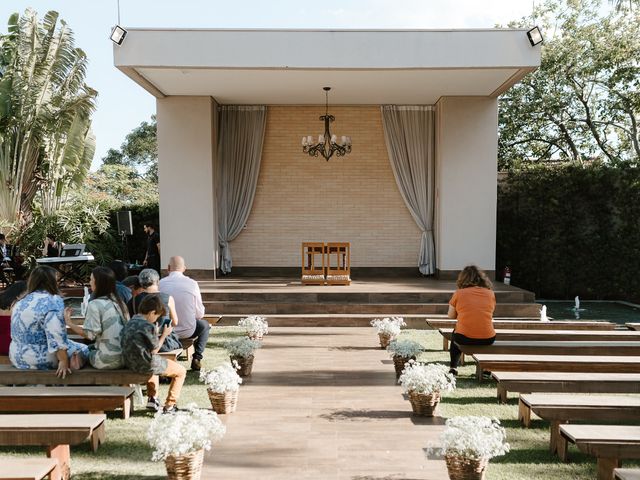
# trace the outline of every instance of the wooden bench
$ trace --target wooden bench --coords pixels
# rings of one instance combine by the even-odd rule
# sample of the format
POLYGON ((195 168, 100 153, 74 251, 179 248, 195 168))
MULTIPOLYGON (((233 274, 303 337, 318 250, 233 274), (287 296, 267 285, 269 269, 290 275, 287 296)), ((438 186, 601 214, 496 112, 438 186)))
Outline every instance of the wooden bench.
POLYGON ((576 421, 588 421, 592 423, 602 421, 634 421, 640 419, 640 397, 635 397, 615 395, 524 394, 520 395, 518 417, 525 427, 529 427, 531 423, 531 412, 550 422, 550 450, 553 455, 557 452, 561 459, 566 459, 567 446, 565 437, 560 437, 560 424, 576 421))
POLYGON ((56 412, 73 413, 71 412, 101 413, 122 407, 122 418, 128 419, 132 410, 134 388, 114 386, 105 387, 100 386, 61 387, 46 386, 48 387, 0 387, 0 412, 46 412, 51 413, 56 412))
POLYGON ((600 356, 578 355, 508 355, 486 354, 474 354, 473 359, 477 362, 476 369, 476 377, 481 380, 482 370, 521 372, 529 371, 550 372, 582 372, 605 373, 640 373, 640 357, 634 356, 600 356))
POLYGON ((497 382, 497 398, 500 403, 506 403, 508 391, 523 393, 548 392, 567 393, 617 393, 640 394, 640 374, 628 373, 597 373, 563 372, 515 372, 493 371, 492 376, 497 382))
POLYGON ((58 460, 51 458, 46 459, 44 458, 30 459, 22 458, 0 458, 0 480, 41 480, 49 476, 58 465, 58 460))
POLYGON ((466 355, 478 354, 531 355, 576 355, 607 356, 613 355, 620 356, 640 356, 640 341, 517 341, 497 340, 491 345, 458 345, 459 349, 466 355))
MULTIPOLYGON (((542 322, 524 317, 521 318, 505 319, 493 319, 494 328, 499 329, 541 330, 595 330, 599 331, 614 330, 617 325, 610 322, 602 321, 562 321, 542 322)), ((426 322, 431 328, 437 330, 441 328, 447 328, 454 329, 457 323, 456 319, 427 319, 426 322)), ((448 345, 449 341, 443 337, 443 349, 448 351, 448 345)))
POLYGON ((128 370, 100 370, 87 366, 80 370, 75 371, 64 379, 57 377, 55 370, 27 370, 17 369, 10 365, 0 365, 0 385, 104 385, 117 385, 144 384, 151 378, 152 374, 139 373, 128 370))
MULTIPOLYGON (((640 341, 640 331, 620 330, 599 331, 581 330, 544 330, 540 329, 536 330, 516 329, 496 329, 496 340, 513 341, 640 341)), ((440 328, 439 331, 450 342, 453 334, 453 328, 440 328)))
POLYGON ((30 414, 26 415, 0 415, 0 446, 47 446, 47 457, 56 459, 58 464, 51 475, 51 480, 65 480, 70 478, 70 445, 75 445, 90 439, 92 448, 94 452, 105 439, 104 425, 106 418, 104 414, 30 414))
POLYGON ((172 360, 177 361, 179 355, 183 352, 182 348, 178 349, 164 352, 160 352, 157 354, 167 359, 171 359, 172 360))
POLYGON ((576 444, 579 450, 597 458, 597 480, 612 480, 614 468, 620 467, 620 459, 640 459, 640 426, 602 425, 560 425, 560 434, 569 441, 576 444))
POLYGON ((615 480, 640 480, 640 469, 622 469, 618 468, 614 470, 614 476, 615 480))
POLYGON ((182 353, 178 357, 178 359, 189 361, 191 360, 195 350, 194 347, 194 339, 180 339, 182 347, 182 353))

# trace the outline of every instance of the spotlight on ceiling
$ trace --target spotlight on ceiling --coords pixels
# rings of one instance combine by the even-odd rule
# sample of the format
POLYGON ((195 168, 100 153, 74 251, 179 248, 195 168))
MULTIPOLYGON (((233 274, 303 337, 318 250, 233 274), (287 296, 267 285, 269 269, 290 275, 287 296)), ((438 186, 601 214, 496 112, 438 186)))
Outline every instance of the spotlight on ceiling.
POLYGON ((122 44, 127 34, 127 30, 126 30, 118 25, 116 25, 112 30, 110 38, 115 44, 120 45, 122 44))
POLYGON ((538 26, 535 26, 527 32, 527 36, 530 42, 531 46, 535 46, 542 43, 544 39, 543 38, 542 34, 538 26))

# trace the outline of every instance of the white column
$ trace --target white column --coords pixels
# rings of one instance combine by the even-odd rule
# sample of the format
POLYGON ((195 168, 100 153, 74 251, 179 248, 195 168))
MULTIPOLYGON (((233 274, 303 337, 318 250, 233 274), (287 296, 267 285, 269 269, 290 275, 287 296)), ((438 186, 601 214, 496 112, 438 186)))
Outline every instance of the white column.
POLYGON ((161 257, 162 267, 166 269, 170 256, 179 255, 184 257, 188 268, 194 273, 200 273, 212 277, 217 255, 216 207, 215 203, 213 161, 216 150, 215 128, 216 104, 211 97, 187 97, 178 96, 157 99, 157 105, 160 215, 161 257), (207 272, 193 272, 201 269, 207 272))
POLYGON ((497 187, 497 142, 498 136, 497 99, 481 97, 443 97, 437 102, 436 187, 436 250, 437 268, 443 277, 450 276, 469 264, 474 264, 486 271, 493 272, 495 267, 497 187))

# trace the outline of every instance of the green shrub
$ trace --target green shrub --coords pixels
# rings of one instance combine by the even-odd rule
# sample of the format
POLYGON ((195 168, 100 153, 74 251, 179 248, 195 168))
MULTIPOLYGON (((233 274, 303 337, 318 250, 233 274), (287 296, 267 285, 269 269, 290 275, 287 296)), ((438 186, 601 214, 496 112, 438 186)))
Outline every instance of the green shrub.
POLYGON ((498 186, 497 259, 496 269, 499 273, 506 264, 512 266, 512 283, 535 292, 539 298, 571 298, 576 295, 594 299, 640 299, 640 280, 636 268, 638 261, 637 253, 640 242, 640 169, 632 164, 606 165, 594 163, 587 165, 570 164, 533 166, 509 174, 508 178, 498 186))

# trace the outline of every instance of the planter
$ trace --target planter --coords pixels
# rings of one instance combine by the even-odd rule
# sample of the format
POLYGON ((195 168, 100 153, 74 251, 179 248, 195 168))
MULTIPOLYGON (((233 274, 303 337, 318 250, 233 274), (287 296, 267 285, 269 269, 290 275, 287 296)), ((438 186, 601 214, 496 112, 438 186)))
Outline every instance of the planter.
POLYGON ((440 392, 435 392, 432 394, 427 394, 417 393, 411 390, 408 394, 412 409, 414 414, 420 416, 426 416, 430 417, 434 416, 435 411, 440 400, 440 392))
POLYGON ((250 332, 247 332, 247 337, 252 340, 256 340, 261 341, 263 340, 263 334, 250 332))
POLYGON ((238 364, 240 368, 237 372, 239 376, 243 377, 252 375, 251 374, 254 359, 254 354, 248 357, 230 356, 230 359, 233 364, 234 359, 238 364))
POLYGON ((199 449, 201 450, 187 454, 176 456, 168 456, 165 460, 165 464, 167 472, 167 476, 169 480, 199 480, 201 477, 204 449, 199 449))
POLYGON ((228 391, 221 393, 207 390, 213 410, 218 414, 228 414, 236 411, 239 389, 234 391, 228 391))
POLYGON ((473 459, 455 455, 445 455, 445 459, 450 480, 484 480, 487 466, 489 462, 489 458, 473 459))
POLYGON ((380 345, 381 349, 385 349, 387 348, 389 344, 394 338, 392 335, 384 333, 378 333, 380 345))
POLYGON ((405 357, 397 355, 394 355, 393 358, 394 366, 396 374, 396 380, 399 378, 404 368, 405 363, 409 362, 409 360, 416 360, 416 356, 409 357, 405 357))

